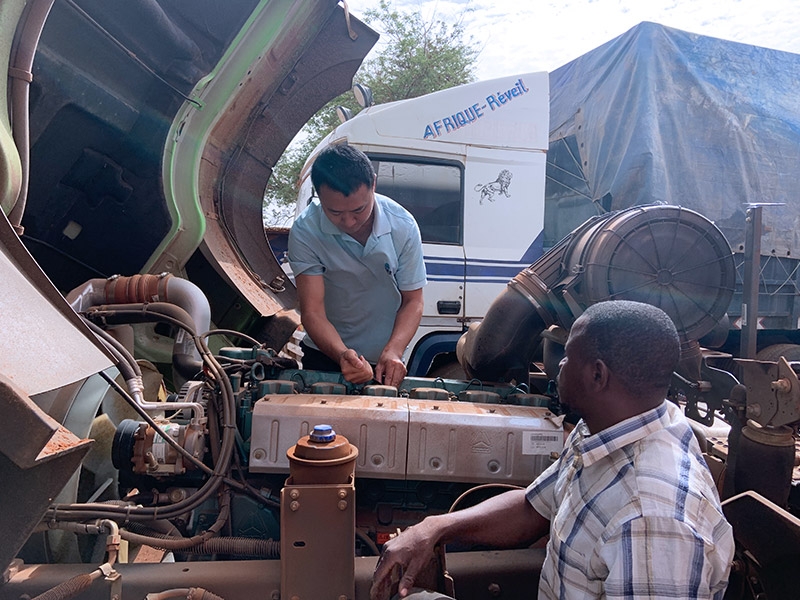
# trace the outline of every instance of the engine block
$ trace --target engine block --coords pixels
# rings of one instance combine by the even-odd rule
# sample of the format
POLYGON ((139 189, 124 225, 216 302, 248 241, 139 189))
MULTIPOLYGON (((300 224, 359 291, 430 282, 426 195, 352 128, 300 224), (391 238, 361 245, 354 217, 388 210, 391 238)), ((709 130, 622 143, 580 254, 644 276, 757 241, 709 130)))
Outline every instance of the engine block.
POLYGON ((545 407, 515 405, 358 395, 296 394, 276 394, 262 397, 253 406, 249 469, 253 473, 287 473, 289 466, 286 450, 321 422, 332 425, 337 434, 345 436, 359 451, 356 466, 356 477, 484 483, 497 482, 526 485, 550 464, 552 453, 558 454, 563 447, 564 433, 560 420, 545 407))

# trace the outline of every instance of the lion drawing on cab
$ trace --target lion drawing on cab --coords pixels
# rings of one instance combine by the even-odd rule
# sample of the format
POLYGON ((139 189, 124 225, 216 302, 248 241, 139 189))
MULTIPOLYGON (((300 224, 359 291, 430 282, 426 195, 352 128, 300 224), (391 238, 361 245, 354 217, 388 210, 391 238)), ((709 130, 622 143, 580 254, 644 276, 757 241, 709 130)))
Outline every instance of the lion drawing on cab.
POLYGON ((511 197, 508 190, 512 177, 512 173, 506 169, 502 169, 499 173, 495 181, 485 184, 479 184, 474 187, 475 191, 480 191, 480 199, 479 203, 482 205, 486 199, 487 200, 494 203, 496 194, 502 194, 506 197, 511 197))

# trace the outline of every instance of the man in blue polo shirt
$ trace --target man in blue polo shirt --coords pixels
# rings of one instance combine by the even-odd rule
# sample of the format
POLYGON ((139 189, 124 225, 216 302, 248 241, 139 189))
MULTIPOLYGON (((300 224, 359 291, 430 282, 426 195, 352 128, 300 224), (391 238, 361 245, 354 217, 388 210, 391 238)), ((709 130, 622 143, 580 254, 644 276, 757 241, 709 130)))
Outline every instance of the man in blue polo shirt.
POLYGON ((351 145, 331 145, 321 152, 312 166, 311 179, 318 196, 295 221, 289 234, 288 253, 297 288, 302 323, 308 335, 303 343, 304 354, 303 365, 306 369, 341 371, 346 380, 355 383, 366 383, 374 378, 381 384, 399 386, 407 372, 401 357, 419 325, 423 308, 422 287, 427 283, 419 229, 411 214, 393 200, 375 193, 376 174, 368 157, 351 145))

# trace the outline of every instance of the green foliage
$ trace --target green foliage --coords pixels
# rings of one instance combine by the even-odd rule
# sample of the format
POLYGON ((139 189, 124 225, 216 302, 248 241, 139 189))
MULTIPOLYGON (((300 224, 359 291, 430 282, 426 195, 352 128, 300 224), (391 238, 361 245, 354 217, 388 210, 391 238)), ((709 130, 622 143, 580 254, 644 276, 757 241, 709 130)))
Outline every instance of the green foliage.
MULTIPOLYGON (((379 7, 365 11, 364 20, 381 34, 377 54, 364 62, 354 80, 371 88, 376 103, 383 103, 415 97, 474 81, 474 63, 479 53, 471 39, 466 39, 462 21, 446 22, 434 16, 430 21, 426 21, 419 12, 403 12, 393 9, 389 0, 380 0, 379 7)), ((333 99, 309 120, 298 139, 284 153, 276 165, 267 186, 265 220, 268 225, 287 226, 292 219, 299 175, 307 158, 316 146, 339 122, 335 112, 335 106, 347 106, 355 115, 359 108, 350 92, 333 99)))
POLYGON ((478 54, 471 40, 464 40, 464 29, 461 20, 450 24, 438 19, 426 23, 420 13, 405 13, 392 9, 389 0, 381 0, 379 8, 366 11, 365 16, 369 25, 377 25, 382 34, 381 42, 386 44, 375 58, 365 62, 357 76, 357 80, 371 88, 377 102, 382 103, 416 97, 458 85, 474 81, 473 66, 478 54))

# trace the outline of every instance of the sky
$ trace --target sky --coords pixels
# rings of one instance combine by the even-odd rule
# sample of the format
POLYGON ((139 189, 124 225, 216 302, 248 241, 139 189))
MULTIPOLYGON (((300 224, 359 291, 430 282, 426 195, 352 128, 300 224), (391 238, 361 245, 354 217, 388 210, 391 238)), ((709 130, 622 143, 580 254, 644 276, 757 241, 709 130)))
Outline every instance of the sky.
MULTIPOLYGON (((393 7, 402 10, 419 10, 427 21, 432 17, 448 22, 463 17, 467 39, 471 38, 480 52, 476 65, 476 79, 482 80, 534 71, 551 71, 616 37, 642 21, 648 21, 694 33, 796 53, 800 53, 800 1, 796 0, 390 0, 393 7)), ((378 5, 378 0, 347 0, 350 11, 357 17, 362 17, 365 10, 378 5)))

